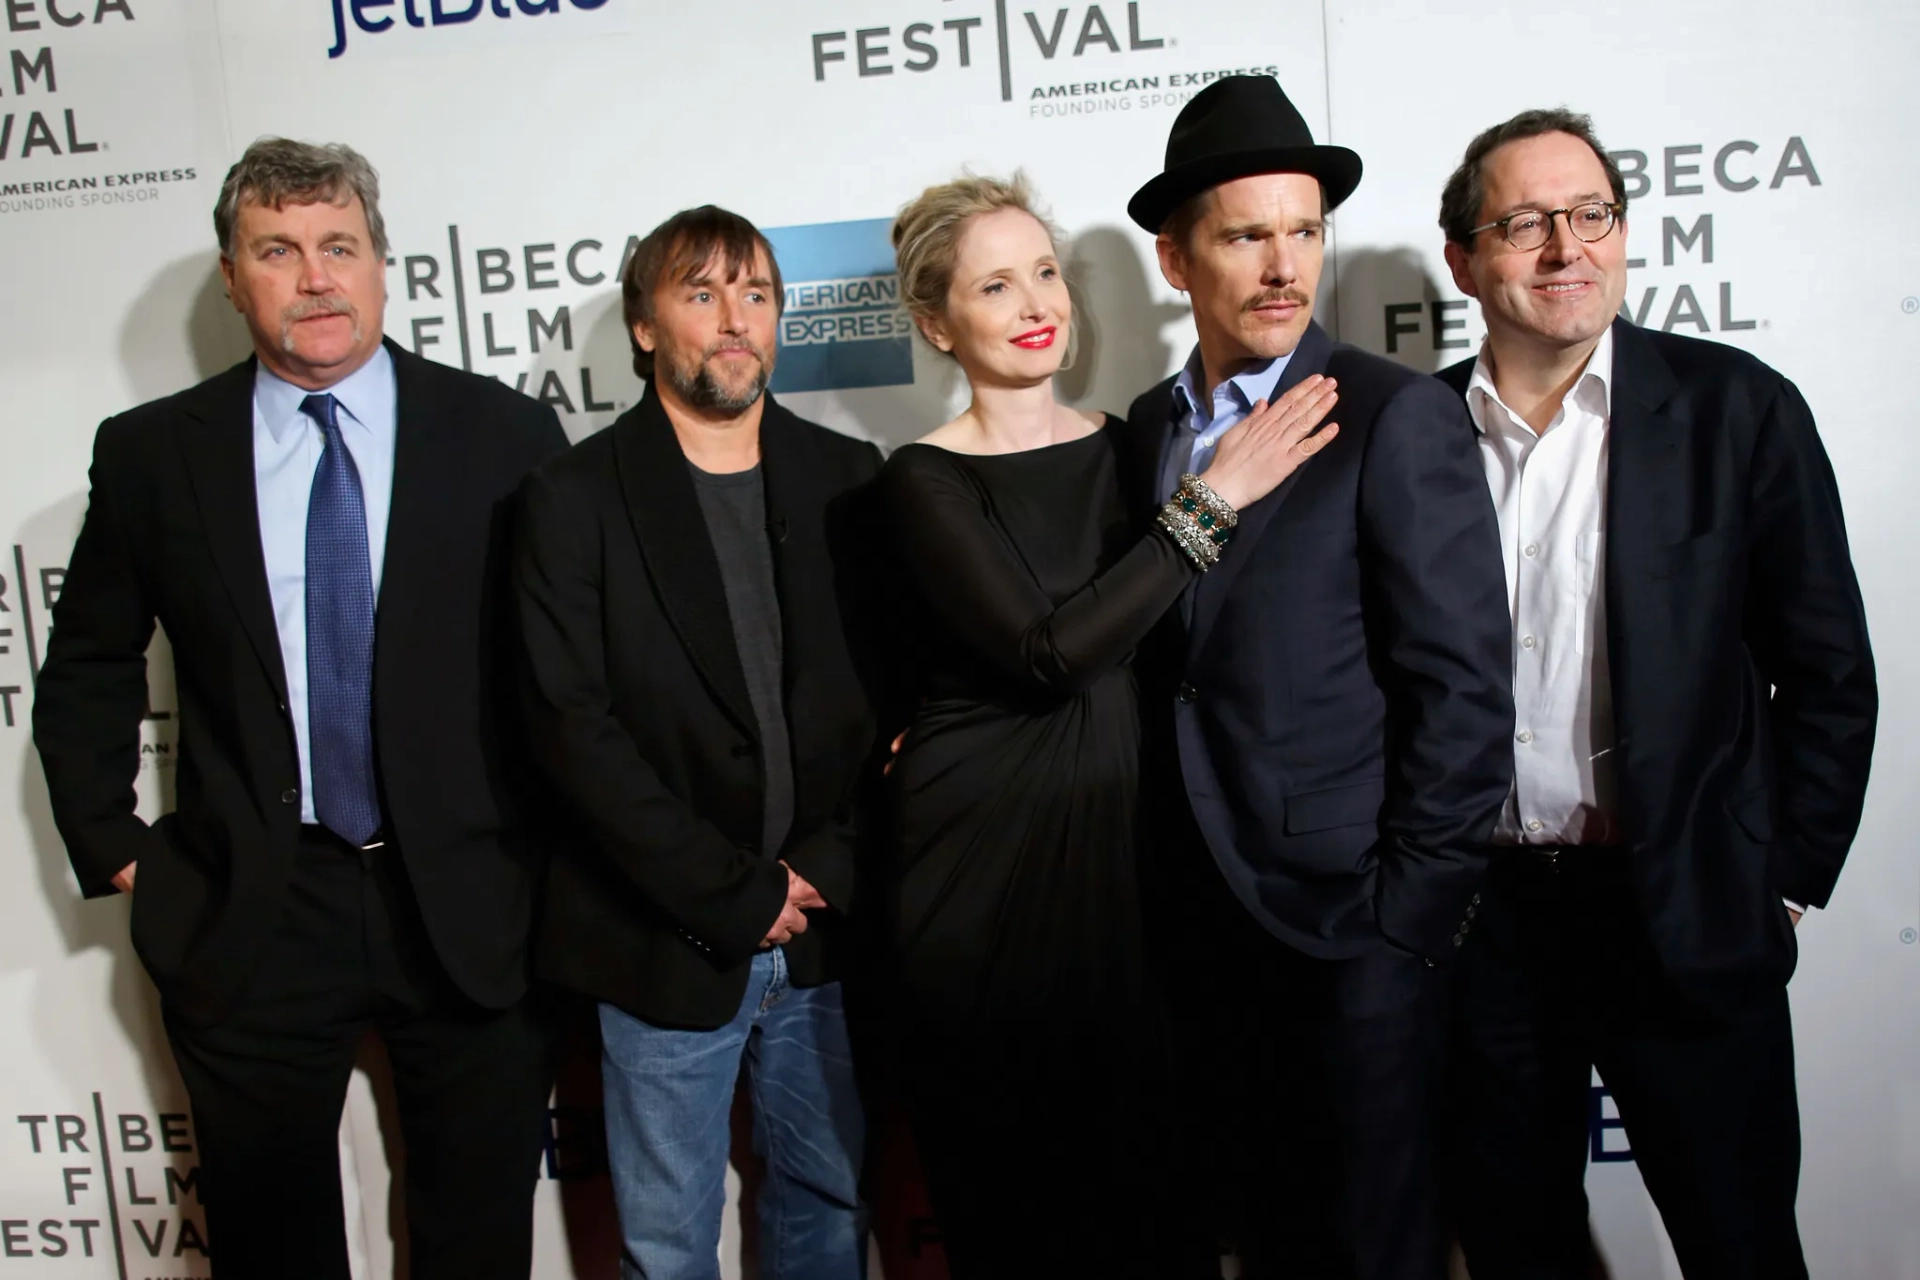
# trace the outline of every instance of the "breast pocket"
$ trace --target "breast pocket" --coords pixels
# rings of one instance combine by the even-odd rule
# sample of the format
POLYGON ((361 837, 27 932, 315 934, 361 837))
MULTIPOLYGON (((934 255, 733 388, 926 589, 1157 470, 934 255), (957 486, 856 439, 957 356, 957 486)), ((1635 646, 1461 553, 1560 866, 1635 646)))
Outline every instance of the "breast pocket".
POLYGON ((1650 567, 1652 576, 1657 579, 1689 577, 1720 572, 1721 567, 1737 548, 1737 529, 1718 529, 1699 536, 1661 547, 1654 552, 1650 567))

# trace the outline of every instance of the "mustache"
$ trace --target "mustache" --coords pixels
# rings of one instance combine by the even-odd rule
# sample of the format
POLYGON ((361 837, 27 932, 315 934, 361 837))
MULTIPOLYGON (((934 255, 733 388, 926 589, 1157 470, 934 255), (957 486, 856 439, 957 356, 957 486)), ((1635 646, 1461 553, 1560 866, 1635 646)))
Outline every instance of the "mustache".
POLYGON ((766 355, 758 346, 750 342, 741 340, 730 340, 716 343, 709 346, 703 351, 702 362, 709 360, 720 354, 732 352, 740 352, 751 354, 764 365, 766 361, 766 355))
POLYGON ((341 295, 326 295, 294 304, 283 311, 283 323, 288 325, 316 317, 332 315, 358 316, 351 301, 341 295))
POLYGON ((1243 303, 1242 310, 1248 312, 1276 303, 1289 303, 1305 307, 1311 306, 1312 297, 1304 291, 1291 287, 1285 288, 1264 290, 1243 303))

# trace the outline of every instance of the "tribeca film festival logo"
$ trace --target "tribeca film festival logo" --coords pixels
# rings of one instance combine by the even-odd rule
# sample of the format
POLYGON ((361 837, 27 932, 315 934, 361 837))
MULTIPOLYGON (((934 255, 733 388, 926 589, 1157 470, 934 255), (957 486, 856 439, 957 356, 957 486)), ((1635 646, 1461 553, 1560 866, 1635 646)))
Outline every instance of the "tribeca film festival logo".
MULTIPOLYGON (((77 39, 109 22, 115 27, 136 20, 127 0, 3 0, 7 35, 28 39, 7 49, 0 70, 0 163, 100 155, 111 148, 95 134, 85 109, 60 104, 60 67, 55 44, 38 41, 60 40, 59 31, 79 29, 77 39)), ((11 180, 11 170, 0 168, 0 214, 139 203, 160 199, 162 183, 193 182, 198 176, 193 168, 170 167, 128 172, 97 172, 32 180, 11 180)))
MULTIPOLYGON (((413 313, 395 328, 415 353, 500 379, 566 415, 612 413, 629 407, 615 389, 630 386, 629 352, 616 284, 640 242, 638 234, 472 247, 457 224, 448 228, 446 250, 394 256, 387 265, 399 274, 389 293, 413 313), (619 337, 584 356, 587 336, 574 308, 609 294, 619 337)), ((766 230, 787 283, 773 388, 778 393, 911 384, 911 325, 901 307, 886 218, 766 230)))
POLYGON ((1031 118, 1053 118, 1181 105, 1212 80, 1235 74, 1278 75, 1277 66, 1167 71, 1163 60, 1180 42, 1162 31, 1137 0, 1024 11, 1012 22, 1006 0, 994 0, 991 31, 984 16, 966 15, 893 26, 811 32, 812 74, 816 83, 847 77, 859 79, 970 71, 975 67, 996 66, 1001 102, 1026 99, 1031 118), (1075 78, 1025 86, 1016 96, 1015 49, 1024 65, 1036 54, 1043 72, 1069 72, 1075 78), (1114 57, 1126 60, 1123 73, 1115 74, 1114 57), (1140 54, 1156 60, 1135 68, 1140 54))
POLYGON ((199 1202, 199 1168, 187 1113, 121 1113, 109 1116, 100 1093, 92 1093, 92 1114, 19 1114, 15 1118, 14 1148, 47 1172, 60 1199, 51 1201, 55 1208, 30 1217, 0 1216, 0 1259, 114 1260, 119 1280, 196 1280, 209 1274, 208 1242, 199 1202))
POLYGON ((334 60, 347 53, 350 31, 376 36, 398 28, 421 28, 463 25, 479 19, 528 18, 562 14, 568 8, 585 12, 602 9, 609 0, 563 0, 530 0, 331 0, 333 41, 327 56, 334 60))
MULTIPOLYGON (((1661 211, 1656 232, 1654 213, 1637 203, 1658 194, 1668 200, 1687 201, 1714 192, 1740 196, 1760 190, 1779 191, 1792 181, 1819 188, 1822 182, 1804 138, 1794 134, 1776 148, 1741 138, 1719 146, 1709 159, 1704 143, 1668 145, 1656 157, 1638 149, 1609 152, 1622 172, 1634 247, 1645 253, 1657 234, 1659 260, 1656 268, 1650 256, 1628 258, 1629 271, 1656 275, 1650 284, 1644 274, 1632 277, 1620 313, 1638 326, 1706 335, 1747 331, 1767 326, 1771 322, 1748 313, 1735 299, 1734 281, 1723 278, 1669 280, 1659 275, 1665 268, 1677 268, 1691 276, 1696 267, 1715 266, 1715 212, 1682 208, 1679 216, 1661 211)), ((1459 298, 1387 303, 1384 309, 1385 352, 1400 353, 1403 342, 1428 344, 1433 351, 1470 351, 1474 345, 1466 335, 1468 302, 1459 298)))

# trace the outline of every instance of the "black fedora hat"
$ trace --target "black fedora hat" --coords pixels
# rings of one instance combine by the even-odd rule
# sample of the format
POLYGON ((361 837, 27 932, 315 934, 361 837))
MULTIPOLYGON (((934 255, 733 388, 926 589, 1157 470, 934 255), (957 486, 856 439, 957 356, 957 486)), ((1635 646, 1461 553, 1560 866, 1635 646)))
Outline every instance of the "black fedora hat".
POLYGON ((1128 214, 1142 228, 1157 235, 1168 216, 1190 196, 1237 178, 1263 173, 1294 172, 1311 175, 1321 181, 1329 210, 1343 202, 1358 185, 1362 171, 1361 158, 1349 148, 1316 145, 1305 121, 1273 76, 1227 76, 1202 89, 1178 114, 1167 143, 1164 172, 1145 184, 1128 203, 1128 214))

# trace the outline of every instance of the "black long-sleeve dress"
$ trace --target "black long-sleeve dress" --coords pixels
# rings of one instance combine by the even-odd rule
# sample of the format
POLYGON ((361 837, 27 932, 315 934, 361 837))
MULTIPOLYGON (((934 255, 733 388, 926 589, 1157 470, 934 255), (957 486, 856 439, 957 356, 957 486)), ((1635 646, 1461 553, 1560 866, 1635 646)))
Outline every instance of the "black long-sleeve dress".
POLYGON ((1143 954, 1135 847, 1140 731, 1132 653, 1196 573, 1172 541, 1130 522, 1120 483, 1120 422, 1111 420, 1082 439, 1012 454, 980 456, 909 444, 892 454, 879 481, 906 581, 899 592, 922 695, 897 762, 896 930, 906 1084, 936 1212, 956 1276, 1169 1276, 1178 1272, 1165 1121, 1165 1041, 1143 954))

